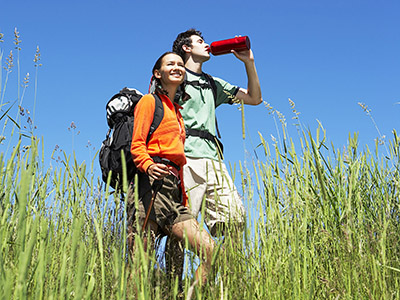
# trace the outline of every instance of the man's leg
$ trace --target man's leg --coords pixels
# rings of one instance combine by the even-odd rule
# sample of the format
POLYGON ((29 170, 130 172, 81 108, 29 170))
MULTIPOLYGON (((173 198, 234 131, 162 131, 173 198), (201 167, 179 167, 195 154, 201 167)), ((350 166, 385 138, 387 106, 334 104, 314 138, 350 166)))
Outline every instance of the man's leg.
POLYGON ((245 217, 245 210, 241 198, 225 165, 222 161, 218 161, 208 160, 207 167, 207 179, 206 206, 205 215, 206 223, 210 231, 213 236, 224 236, 241 248, 245 217))
POLYGON ((195 219, 191 219, 178 223, 172 226, 172 233, 177 239, 182 241, 186 237, 192 251, 194 251, 199 257, 201 261, 200 265, 196 271, 196 280, 200 281, 203 285, 207 280, 207 276, 211 271, 212 265, 211 267, 213 253, 215 245, 213 240, 206 230, 200 227, 199 223, 195 219))

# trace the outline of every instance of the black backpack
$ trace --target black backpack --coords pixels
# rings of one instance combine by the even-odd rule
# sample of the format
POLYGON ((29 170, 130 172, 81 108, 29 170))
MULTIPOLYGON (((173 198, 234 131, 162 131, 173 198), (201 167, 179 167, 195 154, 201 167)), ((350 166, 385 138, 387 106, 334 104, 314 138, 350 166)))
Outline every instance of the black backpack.
MULTIPOLYGON (((133 131, 134 117, 134 109, 136 105, 143 96, 138 90, 125 87, 117 94, 112 97, 106 105, 107 117, 107 121, 109 129, 103 142, 99 154, 99 161, 102 173, 102 179, 106 184, 111 171, 111 177, 110 186, 115 189, 122 188, 122 166, 121 151, 124 153, 126 164, 128 182, 132 180, 137 171, 137 169, 133 161, 132 156, 130 151, 133 131)), ((163 119, 164 113, 162 102, 158 95, 154 94, 155 102, 155 111, 152 124, 150 128, 147 140, 148 141, 163 119)))

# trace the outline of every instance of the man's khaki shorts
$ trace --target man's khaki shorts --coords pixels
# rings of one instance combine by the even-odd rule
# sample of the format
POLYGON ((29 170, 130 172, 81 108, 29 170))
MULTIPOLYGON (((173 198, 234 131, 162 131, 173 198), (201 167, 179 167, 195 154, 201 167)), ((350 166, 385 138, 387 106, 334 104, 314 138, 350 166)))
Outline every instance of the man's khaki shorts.
POLYGON ((201 212, 204 204, 205 223, 214 237, 216 233, 216 224, 221 223, 232 223, 241 225, 244 223, 245 211, 242 201, 225 165, 222 161, 215 161, 210 159, 200 158, 193 158, 187 157, 187 162, 184 168, 184 182, 187 193, 189 197, 189 202, 192 214, 196 217, 201 212))
MULTIPOLYGON (((158 231, 161 235, 168 234, 172 225, 194 218, 189 209, 181 204, 181 193, 178 179, 174 175, 169 175, 163 179, 163 183, 160 189, 157 193, 150 213, 149 219, 156 223, 163 232, 158 231)), ((141 228, 144 222, 153 194, 152 185, 154 180, 145 174, 141 173, 139 176, 139 192, 138 211, 135 210, 135 197, 132 183, 129 188, 127 200, 127 210, 128 226, 133 227, 135 226, 135 219, 138 218, 138 224, 141 228)))

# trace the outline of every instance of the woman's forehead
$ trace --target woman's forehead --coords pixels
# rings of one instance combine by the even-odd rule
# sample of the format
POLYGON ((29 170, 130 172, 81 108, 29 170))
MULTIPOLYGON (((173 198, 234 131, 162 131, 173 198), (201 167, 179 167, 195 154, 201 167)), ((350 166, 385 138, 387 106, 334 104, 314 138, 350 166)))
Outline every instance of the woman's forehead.
POLYGON ((183 59, 177 54, 173 53, 168 53, 170 54, 165 55, 163 59, 165 61, 182 61, 183 63, 183 59))

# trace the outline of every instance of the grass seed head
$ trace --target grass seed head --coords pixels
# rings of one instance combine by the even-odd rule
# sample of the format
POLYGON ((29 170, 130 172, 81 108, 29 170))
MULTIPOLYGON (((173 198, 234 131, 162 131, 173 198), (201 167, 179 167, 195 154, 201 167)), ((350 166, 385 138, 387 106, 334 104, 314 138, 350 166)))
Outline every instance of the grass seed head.
POLYGON ((299 117, 298 117, 300 113, 301 112, 298 112, 295 108, 295 102, 289 98, 288 99, 291 109, 295 116, 291 118, 294 119, 299 119, 299 117))
POLYGON ((35 67, 39 67, 43 65, 40 63, 39 63, 41 59, 41 55, 40 50, 38 45, 36 48, 36 50, 34 58, 35 67))
POLYGON ((226 91, 224 90, 223 92, 228 95, 228 98, 231 99, 231 100, 233 104, 237 104, 241 103, 241 100, 232 94, 228 91, 226 91))
POLYGON ((71 130, 75 130, 77 128, 74 122, 75 121, 72 121, 69 128, 68 127, 69 132, 71 130))
POLYGON ((268 110, 269 115, 270 114, 272 114, 276 111, 274 109, 268 102, 264 101, 263 102, 265 106, 268 110))
POLYGON ((9 56, 6 59, 6 67, 3 68, 9 73, 11 72, 14 65, 13 62, 13 53, 11 49, 9 56))
POLYGON ((281 122, 282 125, 286 125, 286 121, 285 116, 281 113, 279 111, 275 110, 280 122, 281 122))
POLYGON ((29 71, 24 78, 23 80, 23 84, 20 85, 24 88, 26 88, 28 86, 30 77, 29 71))
POLYGON ((16 27, 14 30, 14 39, 15 49, 20 50, 22 49, 19 46, 19 45, 21 42, 20 35, 16 27))
POLYGON ((370 114, 371 110, 372 109, 369 109, 367 105, 365 103, 359 102, 358 101, 358 105, 368 114, 370 114))

